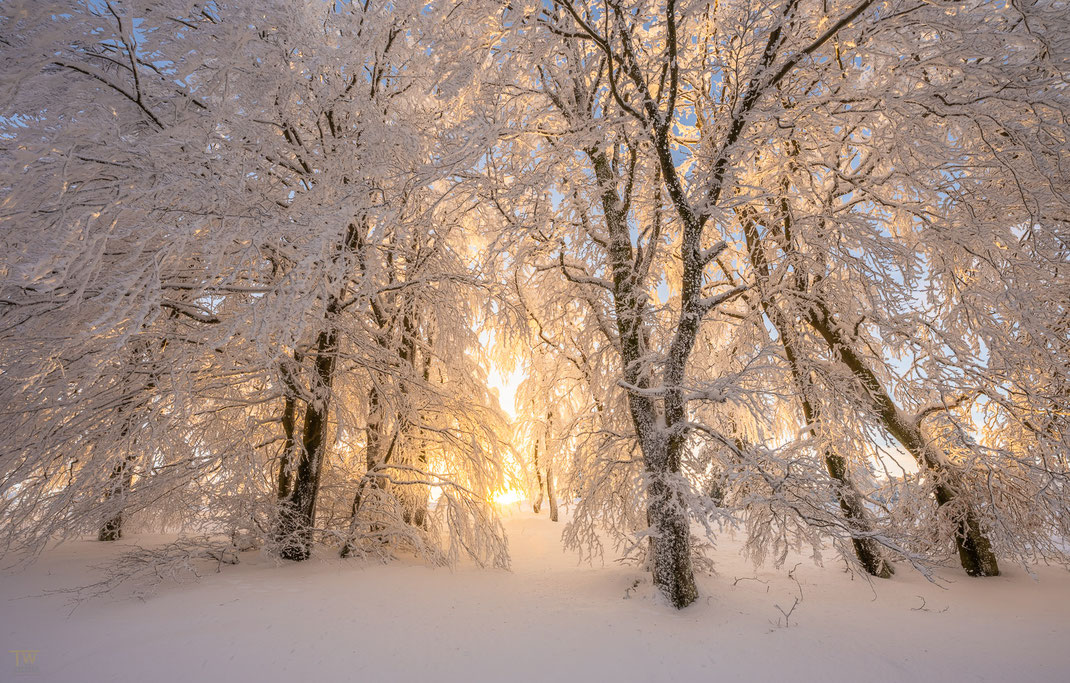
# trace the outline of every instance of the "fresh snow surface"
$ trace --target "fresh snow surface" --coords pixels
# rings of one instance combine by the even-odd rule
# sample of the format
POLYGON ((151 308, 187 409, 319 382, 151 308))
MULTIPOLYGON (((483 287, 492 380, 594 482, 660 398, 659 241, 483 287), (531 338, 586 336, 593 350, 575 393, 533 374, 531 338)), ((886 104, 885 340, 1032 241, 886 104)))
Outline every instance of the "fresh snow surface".
POLYGON ((508 507, 506 523, 513 560, 512 572, 463 567, 450 572, 401 560, 388 564, 320 557, 306 563, 280 565, 256 552, 241 553, 241 564, 216 571, 210 562, 198 582, 164 583, 142 600, 126 587, 72 609, 68 597, 43 592, 88 583, 100 574, 92 568, 132 542, 147 545, 160 539, 147 536, 111 545, 90 541, 61 544, 25 571, 0 573, 0 644, 8 660, 0 665, 0 680, 184 682, 191 681, 611 681, 941 681, 1070 681, 1070 572, 1042 567, 1033 579, 1020 568, 1007 565, 1005 577, 973 580, 950 568, 941 572, 946 588, 937 587, 902 564, 894 580, 872 582, 844 573, 841 561, 828 557, 823 568, 801 558, 792 580, 785 569, 755 568, 739 556, 737 539, 722 537, 715 555, 718 574, 700 577, 701 599, 678 613, 657 599, 644 573, 631 566, 581 564, 559 544, 561 526, 518 505, 508 507), (13 650, 37 650, 36 672, 16 673, 13 650), (787 627, 780 609, 788 611, 801 592, 787 627))

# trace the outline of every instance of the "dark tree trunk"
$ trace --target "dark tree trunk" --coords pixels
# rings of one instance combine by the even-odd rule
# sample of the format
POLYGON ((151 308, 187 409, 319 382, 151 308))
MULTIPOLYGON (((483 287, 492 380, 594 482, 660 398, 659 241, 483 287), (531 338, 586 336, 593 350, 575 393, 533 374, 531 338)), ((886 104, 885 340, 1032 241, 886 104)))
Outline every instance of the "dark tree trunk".
POLYGON ((119 498, 119 512, 109 517, 96 535, 96 541, 119 541, 123 536, 123 503, 134 479, 134 473, 131 468, 133 458, 125 455, 118 465, 111 470, 111 474, 108 478, 112 486, 104 493, 104 500, 108 501, 114 498, 119 498))
MULTIPOLYGON (((104 495, 104 502, 118 497, 118 511, 105 521, 98 533, 98 541, 115 541, 121 539, 123 530, 123 515, 127 497, 132 485, 134 456, 128 454, 114 467, 109 478, 111 485, 104 495)), ((150 403, 152 395, 157 386, 158 378, 154 365, 150 365, 151 369, 149 379, 141 389, 123 399, 120 404, 116 413, 117 418, 122 420, 119 436, 120 443, 124 442, 135 426, 142 410, 150 403)), ((148 352, 135 349, 132 356, 134 361, 145 360, 143 354, 148 352)), ((167 346, 167 338, 160 342, 158 352, 163 352, 167 346)), ((172 311, 171 318, 178 314, 172 311)))
POLYGON ((292 394, 287 393, 284 400, 284 408, 281 420, 284 432, 284 445, 282 454, 280 458, 277 482, 277 499, 281 501, 289 499, 292 489, 292 459, 295 442, 296 409, 295 400, 292 394))
MULTIPOLYGON (((805 423, 812 437, 816 438, 819 421, 815 403, 811 396, 809 373, 803 372, 796 347, 796 333, 781 310, 768 294, 770 275, 768 262, 755 223, 742 209, 739 213, 743 227, 749 258, 758 278, 758 287, 761 306, 777 331, 801 405, 805 423)), ((879 543, 865 534, 871 531, 872 525, 861 496, 850 479, 846 459, 836 453, 830 448, 826 448, 823 459, 828 474, 836 483, 836 493, 841 510, 851 525, 852 543, 857 559, 867 573, 880 578, 890 578, 894 572, 892 565, 884 559, 879 543)))
MULTIPOLYGON (((279 515, 274 536, 280 544, 280 556, 287 560, 300 561, 307 560, 311 553, 316 505, 328 438, 328 418, 339 343, 338 320, 347 289, 345 279, 337 292, 329 297, 325 309, 322 331, 316 337, 311 393, 305 409, 300 443, 295 445, 296 456, 291 489, 288 497, 279 501, 279 515)), ((355 222, 348 225, 344 239, 339 246, 336 258, 347 262, 360 243, 360 232, 355 222)), ((280 493, 283 482, 280 478, 280 493)))
POLYGON ((275 540, 280 549, 288 547, 289 537, 294 532, 300 522, 295 515, 291 500, 294 477, 297 417, 296 396, 298 390, 294 379, 290 374, 289 369, 284 366, 281 370, 285 392, 283 412, 281 419, 284 435, 284 443, 279 465, 276 496, 278 508, 278 518, 274 532, 275 540))
POLYGON ((105 522, 98 534, 98 541, 115 541, 121 539, 122 535, 122 514, 121 512, 105 522))
POLYGON ((971 576, 999 576, 998 562, 989 541, 982 531, 975 510, 958 495, 953 482, 954 473, 949 471, 932 453, 923 436, 919 425, 903 416, 878 379, 835 326, 830 313, 823 303, 819 301, 806 320, 824 339, 835 355, 858 379, 870 401, 874 412, 882 422, 885 428, 921 466, 937 480, 934 493, 938 506, 960 505, 964 508, 958 518, 955 541, 963 569, 971 576))
MULTIPOLYGON (((650 547, 653 583, 675 608, 684 608, 697 598, 691 554, 690 516, 686 504, 670 482, 680 474, 680 458, 686 437, 685 426, 686 403, 681 386, 683 372, 702 316, 694 307, 699 295, 689 279, 695 276, 693 258, 685 259, 685 284, 680 317, 670 350, 664 382, 667 389, 663 407, 664 425, 659 417, 658 405, 642 391, 650 386, 650 374, 646 359, 643 314, 647 293, 636 285, 642 280, 633 252, 629 227, 615 185, 615 178, 609 160, 602 151, 588 149, 601 190, 601 202, 610 236, 609 257, 614 289, 613 295, 625 383, 636 389, 627 392, 628 405, 649 482, 647 490, 647 518, 651 528, 650 547)), ((685 253, 694 245, 684 244, 685 253)))
MULTIPOLYGON (((118 511, 107 519, 98 532, 98 541, 107 542, 121 540, 123 531, 123 512, 125 505, 125 500, 132 486, 133 469, 133 456, 127 455, 114 467, 109 477, 110 486, 104 495, 105 503, 117 499, 118 511)), ((127 430, 124 426, 124 435, 127 430)))
MULTIPOLYGON (((284 364, 279 367, 284 389, 284 402, 281 420, 284 436, 284 442, 279 464, 279 469, 277 481, 277 501, 285 501, 290 498, 293 488, 293 472, 296 441, 295 437, 298 417, 297 412, 297 396, 299 391, 296 379, 292 374, 291 366, 284 364)), ((295 364, 300 364, 302 358, 300 354, 295 351, 294 358, 295 364)))
POLYGON ((293 487, 288 499, 282 502, 280 513, 280 525, 278 536, 281 540, 280 556, 286 559, 296 561, 306 560, 310 556, 316 504, 319 488, 328 430, 327 415, 337 348, 337 332, 333 329, 321 332, 317 340, 315 369, 317 388, 315 400, 306 407, 300 447, 296 450, 298 458, 293 478, 293 487))
POLYGON ((871 531, 871 522, 859 493, 850 480, 845 459, 828 450, 824 458, 826 469, 832 479, 838 483, 836 491, 841 510, 852 525, 852 543, 856 556, 864 570, 871 575, 880 578, 890 578, 894 573, 894 568, 884 557, 879 543, 872 538, 855 533, 871 531))
POLYGON ((111 482, 111 488, 105 493, 104 500, 108 501, 114 498, 119 498, 119 511, 105 521, 98 533, 98 542, 116 541, 122 538, 123 522, 123 502, 132 484, 131 456, 125 456, 114 468, 109 478, 111 482))

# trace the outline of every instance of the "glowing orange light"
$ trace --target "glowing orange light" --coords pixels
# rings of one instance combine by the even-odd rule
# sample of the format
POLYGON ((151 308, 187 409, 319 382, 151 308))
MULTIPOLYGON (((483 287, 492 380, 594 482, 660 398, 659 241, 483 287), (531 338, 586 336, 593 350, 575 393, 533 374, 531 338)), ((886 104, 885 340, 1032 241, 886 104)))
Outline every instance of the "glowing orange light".
POLYGON ((493 497, 495 502, 500 505, 507 505, 519 502, 524 499, 524 495, 522 492, 515 490, 509 490, 497 494, 493 497))

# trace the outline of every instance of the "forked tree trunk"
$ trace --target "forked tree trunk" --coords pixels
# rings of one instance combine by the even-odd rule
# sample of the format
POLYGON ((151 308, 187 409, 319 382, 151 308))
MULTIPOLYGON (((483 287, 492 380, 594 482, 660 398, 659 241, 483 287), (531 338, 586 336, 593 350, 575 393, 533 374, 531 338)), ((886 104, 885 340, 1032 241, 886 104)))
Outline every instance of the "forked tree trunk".
MULTIPOLYGON (((705 221, 690 211, 674 166, 668 123, 653 125, 652 137, 661 172, 656 179, 659 196, 663 182, 684 223, 681 250, 684 264, 681 282, 681 308, 666 359, 664 376, 660 382, 670 396, 659 400, 646 393, 653 385, 651 355, 647 352, 644 316, 652 313, 649 300, 650 270, 661 236, 660 212, 656 214, 645 249, 634 249, 629 214, 638 158, 636 148, 630 147, 629 159, 617 166, 604 148, 596 145, 576 149, 591 160, 608 237, 603 246, 607 250, 612 302, 616 317, 616 336, 603 330, 619 349, 629 412, 645 470, 647 515, 653 580, 656 588, 677 608, 683 608, 698 598, 691 557, 690 512, 677 487, 681 481, 680 458, 689 428, 687 422, 687 399, 681 387, 684 373, 703 317, 719 299, 702 297, 703 266, 725 248, 724 244, 708 250, 702 249, 702 227, 705 221), (617 191, 621 179, 624 197, 617 191), (616 169, 625 169, 622 179, 616 169)), ((586 127, 576 116, 594 120, 585 83, 578 79, 572 83, 577 108, 572 109, 555 96, 554 101, 568 120, 586 127)), ((584 286, 591 281, 572 278, 562 252, 559 265, 565 278, 584 286)), ((714 183, 719 185, 725 171, 718 166, 714 183)), ((662 112, 651 112, 651 121, 662 121, 662 112)), ((720 190, 707 197, 715 205, 720 190)), ((652 100, 644 100, 643 108, 656 107, 652 100)), ((628 73, 630 78, 641 78, 637 69, 628 73)), ((676 74, 675 57, 667 63, 676 74)))
POLYGON ((541 511, 544 495, 548 502, 550 519, 555 522, 559 520, 558 502, 555 494, 552 468, 549 464, 545 468, 545 478, 543 474, 543 469, 539 460, 538 439, 534 447, 534 465, 538 486, 538 495, 533 504, 533 512, 538 515, 541 511))
MULTIPOLYGON (((338 317, 341 313, 348 286, 343 282, 338 291, 328 297, 324 313, 323 328, 316 337, 311 394, 304 411, 300 443, 293 444, 296 460, 293 466, 292 487, 286 497, 281 497, 283 481, 280 471, 280 489, 279 512, 274 535, 280 545, 279 553, 282 558, 295 561, 307 560, 311 553, 316 505, 328 439, 328 419, 339 344, 338 317)), ((349 223, 335 258, 346 264, 357 249, 361 238, 357 223, 349 223)), ((294 439, 295 426, 291 421, 289 439, 294 439)), ((291 408, 290 419, 295 417, 291 408)))
MULTIPOLYGON (((691 553, 690 517, 687 506, 673 484, 679 475, 685 438, 686 400, 681 388, 683 371, 691 351, 702 315, 692 308, 699 297, 692 287, 682 292, 682 309, 663 382, 667 389, 661 418, 656 401, 644 392, 651 384, 645 349, 643 322, 647 293, 637 286, 638 276, 625 209, 617 193, 611 164, 605 152, 590 148, 587 153, 592 162, 601 193, 601 203, 610 237, 609 254, 621 357, 625 382, 636 389, 627 392, 628 407, 642 455, 647 481, 647 519, 651 530, 649 545, 653 584, 678 609, 687 606, 697 598, 691 553)), ((685 281, 694 276, 694 258, 688 258, 685 267, 685 281)), ((684 245, 685 253, 695 245, 684 245)))

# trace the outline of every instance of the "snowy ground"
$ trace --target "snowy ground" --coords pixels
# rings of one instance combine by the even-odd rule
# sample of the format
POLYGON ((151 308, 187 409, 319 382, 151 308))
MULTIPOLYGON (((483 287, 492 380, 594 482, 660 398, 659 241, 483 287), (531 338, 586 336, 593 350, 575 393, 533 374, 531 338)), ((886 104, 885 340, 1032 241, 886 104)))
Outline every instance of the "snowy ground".
POLYGON ((514 563, 512 573, 465 568, 452 571, 398 562, 388 566, 326 559, 281 567, 253 552, 242 554, 242 562, 193 583, 164 585, 146 601, 120 595, 83 604, 72 613, 64 596, 25 597, 86 582, 94 575, 85 568, 117 552, 117 546, 88 541, 61 546, 25 572, 0 574, 0 644, 8 661, 0 663, 0 680, 88 681, 517 681, 789 680, 794 681, 1070 681, 1070 573, 1042 568, 1036 581, 1014 566, 997 579, 973 580, 948 569, 949 589, 940 589, 903 566, 893 580, 872 584, 844 573, 831 561, 824 569, 805 562, 795 572, 799 587, 781 571, 754 568, 737 557, 735 542, 725 539, 717 552, 718 575, 701 578, 703 598, 679 613, 654 600, 648 581, 624 600, 627 591, 643 574, 632 567, 578 565, 559 545, 560 526, 512 507, 507 523, 514 563), (36 672, 16 673, 14 650, 36 650, 36 672), (786 628, 778 605, 787 612, 801 588, 802 596, 786 628))

